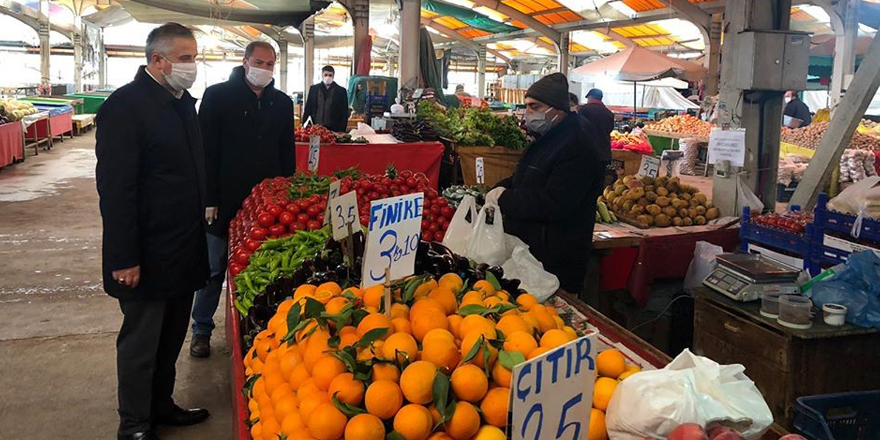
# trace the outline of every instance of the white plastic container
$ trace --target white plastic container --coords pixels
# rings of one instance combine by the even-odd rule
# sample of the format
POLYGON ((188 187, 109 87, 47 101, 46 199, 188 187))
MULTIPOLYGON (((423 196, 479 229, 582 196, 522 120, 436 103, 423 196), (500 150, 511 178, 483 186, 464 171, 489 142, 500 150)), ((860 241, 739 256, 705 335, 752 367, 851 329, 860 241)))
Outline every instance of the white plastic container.
POLYGON ((779 293, 769 292, 765 292, 761 294, 761 305, 760 314, 768 318, 774 319, 778 317, 779 309, 779 293))
POLYGON ((783 295, 779 297, 779 313, 777 318, 777 322, 784 326, 797 329, 808 329, 812 326, 811 317, 812 300, 798 295, 783 295))
POLYGON ((822 306, 823 314, 823 318, 825 323, 832 326, 844 326, 847 311, 847 307, 839 304, 831 303, 827 303, 822 306))

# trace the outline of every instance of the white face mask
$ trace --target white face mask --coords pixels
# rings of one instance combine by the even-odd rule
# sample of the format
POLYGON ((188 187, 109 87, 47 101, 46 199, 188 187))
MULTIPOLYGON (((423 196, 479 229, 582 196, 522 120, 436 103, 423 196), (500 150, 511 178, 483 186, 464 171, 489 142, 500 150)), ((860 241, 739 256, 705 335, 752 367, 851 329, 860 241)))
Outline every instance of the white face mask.
POLYGON ((268 70, 249 66, 246 76, 247 81, 252 85, 257 87, 262 88, 266 87, 272 80, 273 76, 273 70, 268 70))
POLYGON ((791 102, 792 98, 790 97, 786 97, 785 96, 784 101, 786 104, 790 102, 791 102))
POLYGON ((323 83, 327 86, 331 85, 332 84, 334 80, 333 76, 324 76, 323 79, 323 83))
POLYGON ((547 120, 546 117, 547 113, 552 109, 550 108, 541 113, 526 111, 524 119, 526 128, 531 132, 538 135, 544 135, 552 129, 554 123, 558 116, 557 114, 552 120, 547 120))
POLYGON ((171 73, 165 75, 165 80, 171 88, 179 92, 189 89, 195 82, 197 75, 197 68, 196 63, 171 63, 168 59, 163 56, 165 60, 172 64, 172 69, 171 73))

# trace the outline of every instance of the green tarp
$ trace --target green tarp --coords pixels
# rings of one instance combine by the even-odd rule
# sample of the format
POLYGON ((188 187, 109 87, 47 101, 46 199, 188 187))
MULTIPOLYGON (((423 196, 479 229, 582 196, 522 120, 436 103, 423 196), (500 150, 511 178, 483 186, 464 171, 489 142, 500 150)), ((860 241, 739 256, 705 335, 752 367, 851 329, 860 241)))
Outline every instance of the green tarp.
POLYGON ((498 22, 488 17, 473 10, 440 2, 433 0, 422 0, 422 7, 423 9, 440 14, 444 16, 450 16, 468 25, 473 28, 482 30, 491 33, 505 33, 519 30, 518 28, 498 22))

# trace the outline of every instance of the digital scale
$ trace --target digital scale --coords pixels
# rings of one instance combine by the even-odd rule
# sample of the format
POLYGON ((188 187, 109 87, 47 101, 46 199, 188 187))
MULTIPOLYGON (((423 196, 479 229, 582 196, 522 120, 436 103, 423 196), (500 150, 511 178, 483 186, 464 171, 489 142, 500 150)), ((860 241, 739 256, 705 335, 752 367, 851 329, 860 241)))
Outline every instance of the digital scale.
POLYGON ((704 279, 703 284, 707 287, 738 301, 748 302, 761 299, 761 293, 773 293, 777 295, 792 294, 800 294, 800 288, 796 282, 800 271, 760 255, 739 253, 729 253, 716 256, 717 268, 704 279))

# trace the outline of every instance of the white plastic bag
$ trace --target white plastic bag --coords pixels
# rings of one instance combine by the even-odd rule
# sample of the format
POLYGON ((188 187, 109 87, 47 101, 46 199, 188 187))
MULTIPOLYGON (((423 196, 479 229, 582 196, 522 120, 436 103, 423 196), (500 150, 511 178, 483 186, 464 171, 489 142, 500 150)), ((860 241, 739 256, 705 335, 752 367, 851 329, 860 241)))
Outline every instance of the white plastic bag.
POLYGON ((837 196, 830 200, 827 205, 829 209, 856 215, 863 215, 874 218, 880 218, 880 177, 876 176, 870 176, 850 186, 844 190, 837 196))
POLYGON ((444 245, 455 253, 461 255, 466 255, 468 248, 469 241, 473 228, 473 223, 477 219, 476 202, 474 197, 469 195, 465 195, 459 205, 445 233, 442 243, 444 245), (470 213, 470 222, 466 217, 470 213))
POLYGON ((505 240, 505 236, 500 208, 495 204, 487 203, 480 210, 469 238, 468 249, 465 255, 478 263, 483 263, 491 265, 500 265, 506 261, 508 255, 505 240), (493 224, 487 224, 487 212, 491 210, 494 212, 493 224))
POLYGON ((544 269, 542 263, 531 254, 527 245, 515 236, 507 235, 509 247, 513 249, 512 254, 508 260, 501 266, 507 279, 517 279, 521 281, 520 287, 535 297, 540 302, 544 302, 559 289, 560 284, 558 278, 544 269))
POLYGON ((683 287, 687 293, 692 289, 702 286, 702 281, 715 269, 716 265, 715 257, 724 252, 723 247, 704 241, 698 241, 695 245, 694 257, 690 264, 684 280, 683 287))
POLYGON ((773 416, 763 397, 752 381, 744 373, 744 368, 741 364, 721 365, 705 357, 697 356, 686 349, 663 369, 639 372, 623 381, 617 386, 607 409, 606 424, 611 440, 632 440, 646 438, 665 439, 672 430, 681 423, 692 422, 703 426, 712 425, 729 426, 741 432, 746 438, 757 439, 773 423, 773 416))
POLYGON ((764 204, 744 182, 738 175, 737 178, 737 188, 736 211, 737 215, 741 215, 744 207, 749 206, 752 213, 759 214, 764 208, 764 204))

